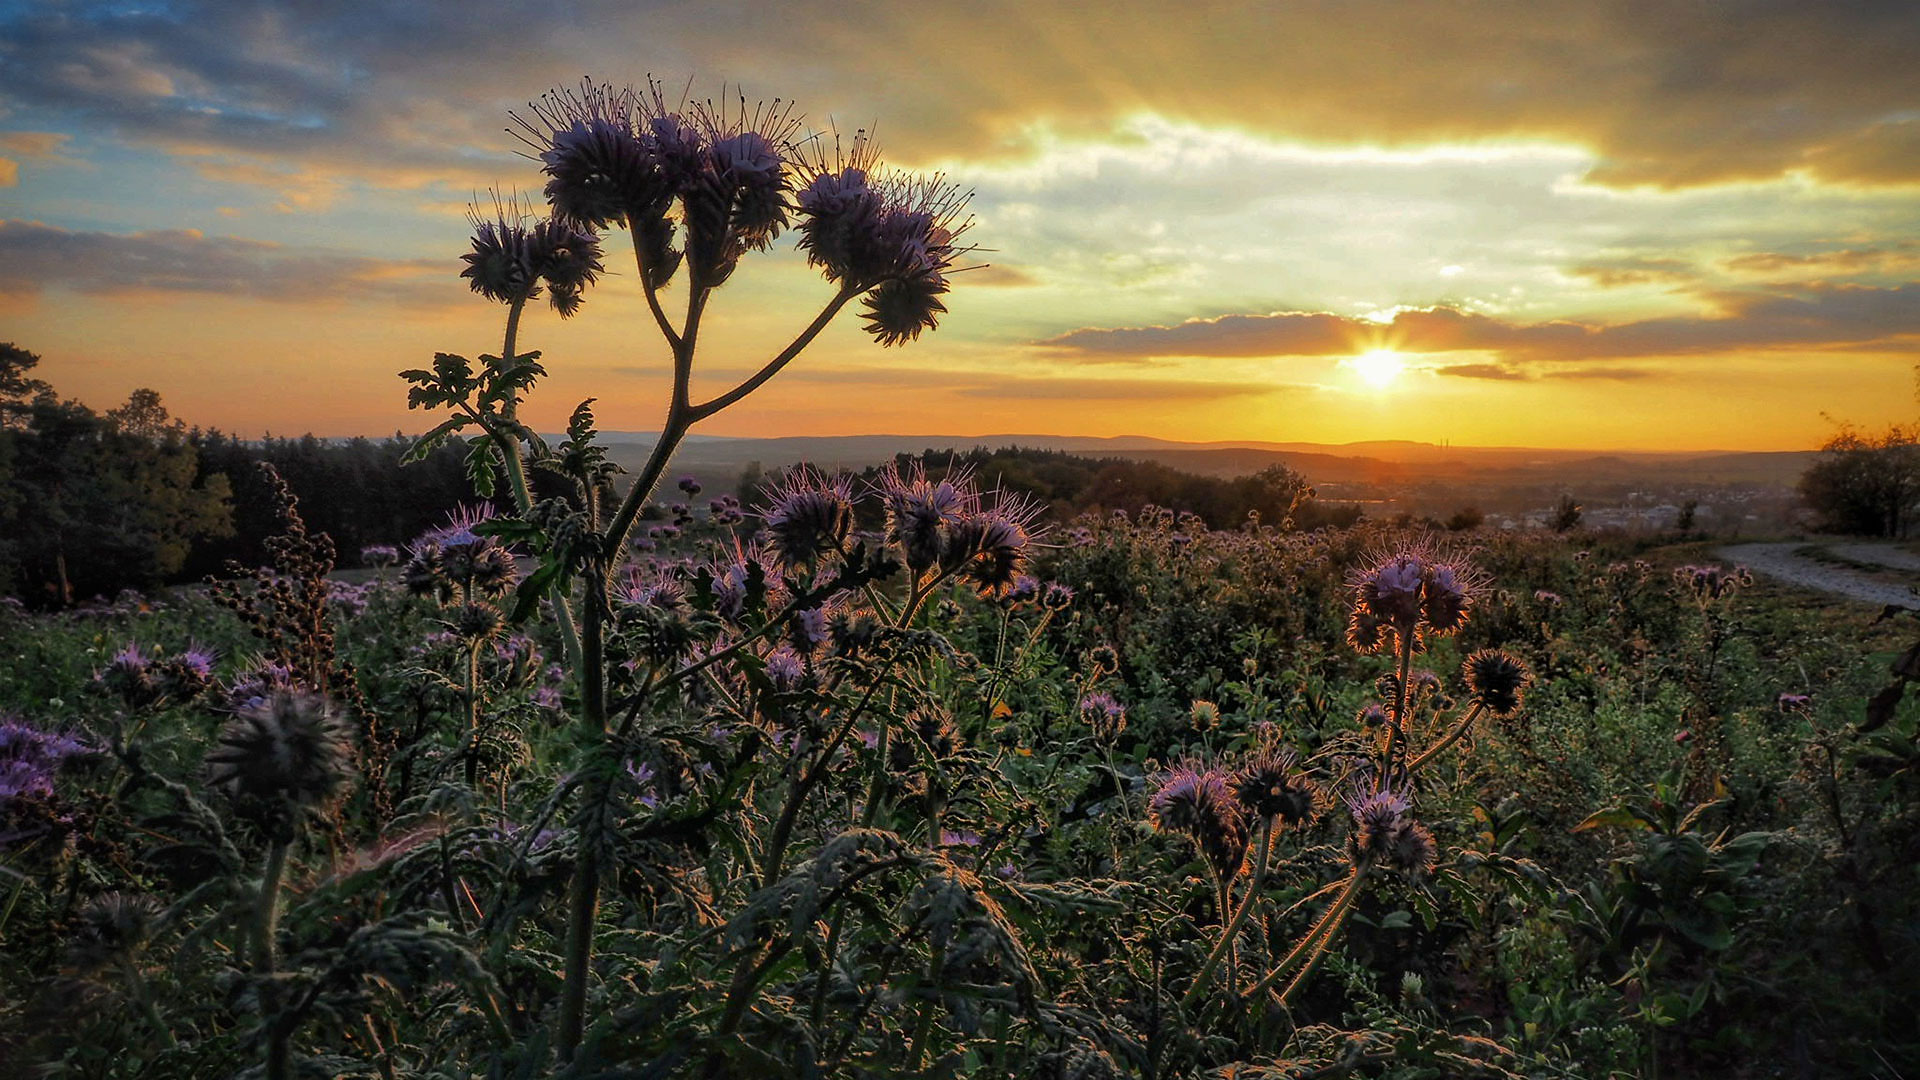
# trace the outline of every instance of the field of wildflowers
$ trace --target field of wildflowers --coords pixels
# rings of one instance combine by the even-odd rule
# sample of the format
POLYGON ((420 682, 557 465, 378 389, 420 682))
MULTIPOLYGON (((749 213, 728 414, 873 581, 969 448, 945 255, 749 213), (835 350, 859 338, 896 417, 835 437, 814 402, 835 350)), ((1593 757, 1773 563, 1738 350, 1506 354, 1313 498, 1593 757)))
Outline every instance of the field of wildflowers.
POLYGON ((516 124, 545 175, 544 217, 506 199, 476 222, 462 277, 505 312, 501 352, 406 372, 411 402, 434 416, 420 452, 464 438, 476 499, 502 493, 512 509, 462 512, 409 545, 361 553, 377 574, 355 585, 330 577, 338 554, 285 491, 267 566, 238 568, 209 587, 48 616, 0 606, 0 1073, 84 1077, 1006 1076, 1039 1078, 1898 1075, 1915 1064, 1919 746, 1904 684, 1920 675, 1912 625, 1801 604, 1699 554, 1568 534, 1429 533, 1369 523, 1309 532, 1257 519, 1227 530, 1154 506, 1042 530, 1037 505, 965 470, 902 464, 869 483, 796 466, 755 506, 664 479, 687 432, 771 381, 850 303, 882 347, 934 331, 969 256, 964 191, 885 170, 867 138, 805 137, 787 105, 695 104, 590 83, 546 97, 516 124), (632 479, 606 461, 588 401, 553 445, 518 418, 545 371, 519 344, 534 301, 576 315, 622 244, 675 374, 657 449, 632 479), (708 298, 789 228, 830 290, 824 305, 750 377, 708 399, 692 393, 708 298))

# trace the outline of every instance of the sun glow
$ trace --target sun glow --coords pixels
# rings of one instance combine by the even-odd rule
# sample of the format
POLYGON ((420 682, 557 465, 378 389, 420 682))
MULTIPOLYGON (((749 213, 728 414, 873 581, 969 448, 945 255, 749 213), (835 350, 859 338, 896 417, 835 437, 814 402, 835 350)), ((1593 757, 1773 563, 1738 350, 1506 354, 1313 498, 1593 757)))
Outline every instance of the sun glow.
POLYGON ((1345 364, 1354 371, 1363 382, 1376 389, 1384 389, 1392 385, 1407 367, 1403 359, 1397 352, 1386 349, 1375 349, 1348 359, 1345 364))

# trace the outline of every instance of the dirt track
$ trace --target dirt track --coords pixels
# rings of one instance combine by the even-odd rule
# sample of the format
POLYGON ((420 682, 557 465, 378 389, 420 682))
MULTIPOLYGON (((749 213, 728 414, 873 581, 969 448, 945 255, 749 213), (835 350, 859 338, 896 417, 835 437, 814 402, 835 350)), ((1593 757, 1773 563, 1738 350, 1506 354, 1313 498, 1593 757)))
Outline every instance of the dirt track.
POLYGON ((1800 553, 1807 548, 1823 547, 1836 556, 1855 562, 1882 566, 1895 571, 1920 574, 1920 556, 1888 545, 1861 543, 1818 545, 1796 542, 1767 542, 1724 546, 1716 551, 1717 557, 1779 581, 1878 606, 1893 605, 1920 609, 1920 597, 1905 585, 1890 583, 1844 567, 1821 562, 1800 553))

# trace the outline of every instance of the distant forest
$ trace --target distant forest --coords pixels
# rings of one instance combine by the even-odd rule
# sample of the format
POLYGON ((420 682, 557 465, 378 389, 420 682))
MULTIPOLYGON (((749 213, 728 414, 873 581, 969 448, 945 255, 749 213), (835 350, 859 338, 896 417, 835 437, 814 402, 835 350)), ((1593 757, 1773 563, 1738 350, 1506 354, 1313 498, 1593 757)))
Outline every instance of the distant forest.
MULTIPOLYGON (((310 436, 256 440, 192 427, 170 415, 153 390, 137 390, 123 406, 102 413, 57 395, 49 384, 31 376, 39 356, 10 344, 0 344, 0 596, 13 596, 33 607, 61 607, 135 588, 195 580, 224 572, 229 559, 250 567, 266 561, 263 542, 277 531, 275 511, 257 463, 268 462, 285 478, 310 529, 333 537, 340 567, 358 566, 363 547, 382 544, 402 547, 475 499, 465 474, 463 448, 454 444, 404 467, 409 438, 327 440, 310 436)), ((932 473, 969 468, 984 486, 1025 493, 1044 503, 1049 519, 1066 520, 1088 511, 1131 510, 1150 504, 1195 514, 1213 528, 1235 528, 1255 513, 1263 524, 1300 529, 1349 524, 1360 516, 1357 507, 1320 504, 1302 476, 1280 465, 1239 479, 1202 477, 1148 462, 1088 458, 1057 451, 1012 448, 958 453, 928 449, 916 459, 932 473)), ((749 510, 758 505, 769 474, 752 465, 739 477, 700 477, 710 494, 736 490, 749 510)))

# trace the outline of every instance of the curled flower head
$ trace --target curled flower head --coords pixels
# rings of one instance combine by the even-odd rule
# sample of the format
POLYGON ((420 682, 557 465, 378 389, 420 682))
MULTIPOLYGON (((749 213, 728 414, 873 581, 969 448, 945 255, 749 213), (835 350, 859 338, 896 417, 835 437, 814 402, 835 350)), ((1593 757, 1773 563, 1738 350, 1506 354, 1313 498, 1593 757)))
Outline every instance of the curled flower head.
POLYGON ((470 251, 461 257, 467 265, 460 276, 469 280, 471 290, 495 302, 512 303, 538 298, 542 284, 546 285, 552 307, 565 318, 578 310, 584 290, 603 272, 599 237, 555 217, 529 225, 517 204, 502 204, 491 218, 482 218, 476 209, 469 213, 474 229, 470 251))
POLYGON ((212 649, 196 644, 156 662, 155 669, 164 697, 179 702, 194 700, 213 687, 215 654, 212 649))
POLYGON ((1014 585, 1028 565, 1031 529, 1042 508, 1038 504, 1018 496, 1002 494, 992 508, 967 515, 952 529, 943 564, 950 569, 958 569, 961 578, 970 583, 984 596, 1001 596, 1014 585))
POLYGON ((702 490, 702 486, 696 478, 691 476, 683 476, 677 482, 677 487, 690 498, 699 495, 702 490))
POLYGON ((1059 582, 1048 582, 1042 591, 1041 603, 1046 609, 1057 612, 1065 610, 1071 606, 1074 598, 1074 591, 1072 587, 1059 582))
POLYGON ((1247 831, 1225 773, 1215 769, 1203 769, 1184 764, 1162 777, 1148 805, 1154 826, 1160 830, 1180 833, 1194 842, 1219 876, 1228 879, 1236 875, 1244 862, 1247 846, 1247 831))
MULTIPOLYGON (((690 109, 689 120, 701 143, 697 168, 686 174, 680 185, 682 217, 687 232, 685 255, 698 284, 717 287, 731 275, 740 257, 748 250, 765 250, 788 222, 790 180, 786 152, 800 124, 791 103, 778 100, 749 106, 743 96, 728 102, 724 88, 720 103, 704 102, 690 109)), ((685 129, 681 127, 672 136, 684 148, 685 129)))
POLYGON ((663 216, 676 192, 675 178, 663 165, 666 159, 654 128, 665 117, 650 113, 637 93, 585 79, 577 88, 557 88, 531 103, 527 115, 511 114, 519 137, 533 150, 548 178, 544 193, 556 215, 582 229, 594 230, 663 216))
POLYGON ((399 552, 394 546, 385 544, 366 545, 361 549, 360 558, 364 565, 377 568, 385 568, 397 565, 400 560, 399 552))
POLYGON ((1356 716, 1356 721, 1362 729, 1368 730, 1387 723, 1390 717, 1388 711, 1384 705, 1378 702, 1371 702, 1361 707, 1356 716))
POLYGON ((1328 801, 1323 789, 1299 767, 1297 758, 1290 750, 1269 746, 1253 754, 1235 773, 1232 780, 1233 790, 1241 805, 1259 820, 1273 820, 1276 824, 1297 829, 1310 826, 1326 808, 1328 801))
POLYGON ((131 708, 140 708, 155 703, 162 693, 152 659, 135 643, 130 643, 111 657, 106 665, 93 679, 96 683, 118 696, 131 708))
POLYGON ((454 511, 446 525, 426 532, 412 545, 410 558, 402 572, 403 581, 415 592, 434 595, 444 602, 452 600, 456 593, 470 589, 488 599, 498 599, 510 592, 519 576, 512 555, 495 538, 477 533, 477 527, 494 516, 491 506, 483 504, 454 511))
POLYGON ((1379 854, 1385 864, 1404 873, 1417 882, 1433 871, 1438 861, 1438 845, 1431 831, 1410 816, 1403 816, 1390 831, 1379 854))
POLYGON ((220 733, 217 746, 207 754, 209 781, 232 797, 238 809, 281 838, 288 838, 300 818, 336 795, 351 773, 351 751, 346 723, 325 696, 307 693, 274 692, 262 701, 239 711, 220 733))
POLYGON ((830 154, 822 137, 813 140, 818 152, 803 167, 802 185, 796 197, 802 248, 828 279, 865 295, 866 329, 883 345, 901 344, 936 326, 954 262, 966 249, 956 245, 972 220, 963 216, 971 195, 937 175, 923 178, 900 173, 880 174, 873 145, 864 132, 857 132, 847 153, 835 136, 830 154))
POLYGON ((1509 715, 1518 709, 1523 700, 1525 688, 1531 683, 1531 674, 1522 662, 1503 650, 1483 649, 1471 654, 1464 663, 1464 677, 1475 701, 1496 717, 1509 715))
POLYGON ((780 566, 790 569, 813 566, 823 556, 840 550, 853 525, 850 479, 843 475, 828 478, 803 465, 790 471, 780 485, 771 492, 771 504, 762 511, 768 547, 780 566))

